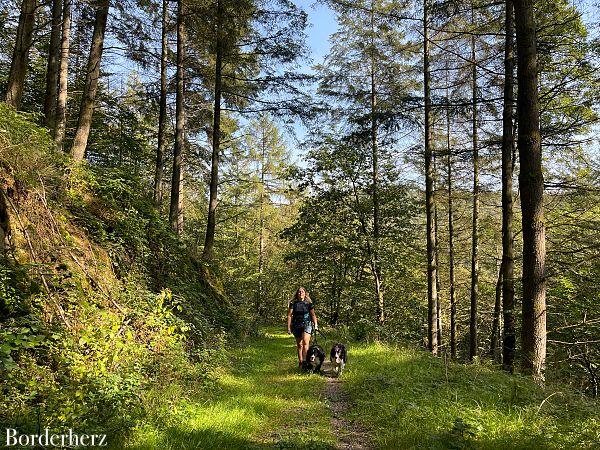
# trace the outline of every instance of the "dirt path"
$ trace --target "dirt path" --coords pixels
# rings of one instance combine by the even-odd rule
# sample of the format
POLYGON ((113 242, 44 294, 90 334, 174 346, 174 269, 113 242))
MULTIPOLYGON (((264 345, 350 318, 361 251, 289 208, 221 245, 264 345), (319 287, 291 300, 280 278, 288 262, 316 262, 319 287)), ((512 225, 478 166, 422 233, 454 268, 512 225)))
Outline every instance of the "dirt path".
POLYGON ((368 436, 360 427, 344 418, 347 412, 351 407, 348 396, 342 389, 343 378, 336 378, 331 376, 331 369, 328 361, 323 366, 323 371, 327 378, 327 383, 325 389, 325 397, 327 398, 332 414, 331 424, 335 434, 339 437, 339 441, 335 448, 342 450, 350 449, 359 450, 373 449, 374 448, 368 436))

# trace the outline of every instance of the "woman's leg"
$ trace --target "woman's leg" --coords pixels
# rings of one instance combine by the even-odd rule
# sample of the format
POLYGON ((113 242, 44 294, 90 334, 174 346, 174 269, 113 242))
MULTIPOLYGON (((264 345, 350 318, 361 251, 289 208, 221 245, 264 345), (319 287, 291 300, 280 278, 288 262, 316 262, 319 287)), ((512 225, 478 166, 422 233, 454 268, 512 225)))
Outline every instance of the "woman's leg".
POLYGON ((296 337, 297 347, 297 351, 298 357, 299 367, 301 367, 304 360, 305 352, 303 356, 303 339, 302 337, 296 337))
POLYGON ((305 361, 306 359, 307 352, 309 348, 310 344, 310 339, 311 335, 312 334, 304 332, 306 333, 303 333, 302 344, 302 361, 305 361))

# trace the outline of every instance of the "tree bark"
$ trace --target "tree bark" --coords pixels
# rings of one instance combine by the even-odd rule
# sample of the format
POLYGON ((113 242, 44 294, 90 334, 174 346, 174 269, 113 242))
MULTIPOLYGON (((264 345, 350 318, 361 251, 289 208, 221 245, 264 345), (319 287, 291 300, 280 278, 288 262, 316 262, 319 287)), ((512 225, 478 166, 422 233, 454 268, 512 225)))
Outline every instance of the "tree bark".
POLYGON ((261 143, 260 179, 259 208, 260 208, 259 215, 259 245, 258 274, 258 286, 256 302, 256 313, 260 314, 260 305, 263 293, 263 280, 265 240, 264 235, 265 222, 264 215, 264 203, 265 181, 266 144, 266 138, 264 126, 262 130, 261 143))
POLYGON ((162 184, 163 173, 164 157, 166 145, 167 105, 167 74, 168 52, 168 0, 163 0, 162 5, 162 31, 161 62, 160 75, 161 83, 159 112, 158 139, 154 183, 154 201, 156 205, 162 204, 163 188, 163 182, 162 184))
POLYGON ((19 20, 8 80, 6 96, 6 103, 20 110, 23 95, 25 78, 29 62, 29 53, 32 42, 35 19, 35 15, 37 4, 37 0, 23 0, 21 6, 19 20))
POLYGON ((504 67, 505 71, 503 117, 502 155, 502 268, 503 272, 502 293, 503 326, 504 330, 503 334, 502 355, 503 368, 507 371, 512 372, 514 368, 514 361, 516 345, 514 306, 515 289, 514 284, 514 250, 513 219, 513 175, 514 133, 513 116, 515 99, 514 98, 514 12, 512 0, 506 0, 505 29, 506 34, 504 67))
POLYGON ((370 92, 371 143, 372 157, 372 191, 373 213, 373 256, 374 276, 376 295, 376 318, 379 323, 383 323, 385 319, 384 306, 384 299, 382 281, 381 267, 379 258, 380 236, 380 227, 379 182, 379 152, 377 138, 378 131, 377 116, 377 95, 376 82, 374 37, 375 33, 374 24, 374 2, 372 0, 370 13, 371 27, 371 60, 370 81, 371 81, 370 92))
POLYGON ((179 0, 177 7, 177 63, 176 78, 177 82, 176 93, 176 123, 174 152, 169 217, 172 229, 180 236, 183 231, 183 197, 182 193, 183 167, 183 156, 185 144, 185 126, 186 118, 184 101, 185 97, 185 56, 186 34, 184 19, 184 13, 183 0, 179 0))
POLYGON ((6 199, 6 193, 3 187, 0 187, 0 258, 5 256, 10 246, 10 238, 11 234, 10 217, 8 210, 6 199))
MULTIPOLYGON (((435 260, 439 262, 439 239, 438 226, 439 222, 438 217, 438 209, 437 205, 438 185, 437 156, 436 152, 432 151, 433 177, 434 186, 433 184, 434 200, 434 230, 436 246, 435 247, 435 260)), ((439 296, 439 292, 441 291, 440 282, 439 271, 436 271, 436 276, 435 280, 436 286, 436 290, 438 293, 438 300, 436 303, 436 313, 437 319, 436 326, 438 346, 443 346, 442 332, 441 302, 439 296)))
POLYGON ((109 10, 110 4, 110 0, 100 0, 95 3, 96 11, 94 29, 87 67, 86 81, 83 93, 77 126, 73 144, 71 150, 72 157, 77 161, 83 160, 87 146, 90 132, 95 101, 98 89, 101 62, 104 44, 104 40, 109 10))
POLYGON ((211 171, 208 219, 203 256, 205 260, 212 260, 214 251, 214 242, 216 223, 216 210, 218 202, 218 182, 220 155, 220 143, 221 133, 220 126, 221 106, 222 84, 222 50, 221 25, 223 10, 222 2, 217 0, 217 15, 216 50, 214 97, 213 120, 213 129, 211 171))
POLYGON ((519 184, 521 197, 523 240, 523 290, 522 313, 523 317, 522 334, 523 357, 522 364, 524 372, 531 374, 541 382, 544 378, 546 350, 545 232, 543 202, 544 184, 542 169, 542 160, 539 112, 536 33, 533 0, 514 0, 516 24, 518 92, 518 122, 519 126, 518 145, 520 164, 519 184))
POLYGON ((425 159, 426 195, 426 215, 427 223, 426 227, 427 241, 427 269, 428 291, 428 348, 435 356, 438 352, 437 325, 437 308, 438 296, 436 283, 437 273, 437 262, 435 256, 435 249, 437 245, 435 235, 433 185, 432 144, 431 111, 429 37, 429 0, 424 0, 423 17, 424 45, 424 106, 425 138, 425 149, 424 153, 425 159))
POLYGON ((498 276, 495 291, 495 298, 492 329, 490 340, 490 356, 496 361, 498 354, 498 344, 500 336, 500 327, 501 305, 502 296, 503 276, 503 270, 502 263, 501 261, 498 271, 498 276))
MULTIPOLYGON (((455 263, 454 239, 453 194, 453 184, 452 157, 450 108, 448 107, 446 111, 447 139, 447 168, 448 190, 448 223, 449 245, 449 272, 450 310, 450 347, 451 357, 455 358, 457 354, 456 337, 457 333, 456 320, 456 296, 455 263)), ((447 87, 446 92, 446 98, 449 103, 449 93, 447 87)))
POLYGON ((61 48, 61 25, 63 5, 61 0, 52 0, 52 15, 50 41, 48 56, 48 61, 46 77, 46 87, 44 103, 44 125, 54 132, 56 121, 56 112, 58 92, 58 87, 59 67, 61 48))
POLYGON ((475 37, 471 36, 471 43, 472 75, 472 138, 473 164, 473 204, 472 227, 471 281, 470 302, 470 309, 469 360, 473 360, 478 355, 478 288, 479 266, 478 250, 479 232, 479 184, 478 123, 477 74, 476 59, 475 37))
POLYGON ((65 135, 68 94, 68 74, 70 50, 71 17, 72 9, 72 0, 63 0, 62 23, 61 27, 60 62, 58 89, 55 122, 54 141, 58 150, 63 150, 63 143, 65 135))

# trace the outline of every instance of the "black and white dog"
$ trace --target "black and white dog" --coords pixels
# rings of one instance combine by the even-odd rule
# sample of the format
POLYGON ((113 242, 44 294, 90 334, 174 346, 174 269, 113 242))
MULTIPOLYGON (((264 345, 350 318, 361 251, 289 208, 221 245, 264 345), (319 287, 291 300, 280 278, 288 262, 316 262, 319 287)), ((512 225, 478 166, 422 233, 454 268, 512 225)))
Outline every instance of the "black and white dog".
POLYGON ((332 371, 335 376, 340 376, 346 364, 347 358, 347 354, 345 346, 341 343, 337 343, 332 347, 330 354, 330 359, 331 363, 332 371))
POLYGON ((325 359, 325 353, 323 349, 318 345, 311 345, 307 352, 306 359, 303 366, 304 370, 314 373, 318 373, 325 359))

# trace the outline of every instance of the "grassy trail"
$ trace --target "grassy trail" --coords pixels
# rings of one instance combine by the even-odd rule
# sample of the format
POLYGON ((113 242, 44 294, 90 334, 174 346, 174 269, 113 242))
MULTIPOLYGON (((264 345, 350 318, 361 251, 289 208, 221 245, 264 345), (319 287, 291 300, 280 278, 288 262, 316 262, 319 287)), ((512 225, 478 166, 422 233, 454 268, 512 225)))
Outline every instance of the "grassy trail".
MULTIPOLYGON (((127 448, 146 449, 260 449, 264 448, 295 449, 334 449, 337 440, 332 431, 331 422, 331 413, 325 391, 327 380, 324 376, 298 373, 294 338, 274 328, 265 329, 261 337, 251 339, 244 347, 234 350, 230 366, 212 374, 213 382, 182 401, 173 400, 172 405, 157 413, 153 424, 146 424, 135 432, 127 448)), ((163 398, 156 400, 163 404, 168 393, 163 393, 163 398)))
POLYGON ((600 438, 599 402, 579 397, 564 386, 540 388, 526 378, 508 375, 490 366, 446 363, 443 358, 433 358, 426 352, 377 344, 349 343, 349 362, 347 370, 339 380, 300 373, 296 370, 295 339, 271 327, 241 348, 234 350, 231 365, 211 375, 212 382, 182 399, 181 388, 173 389, 172 400, 168 402, 170 387, 165 384, 153 422, 139 427, 127 447, 141 449, 285 449, 501 449, 596 448, 600 438))

